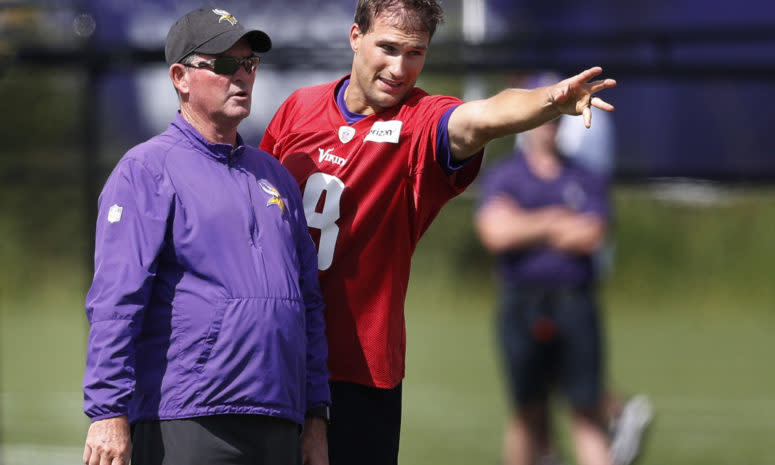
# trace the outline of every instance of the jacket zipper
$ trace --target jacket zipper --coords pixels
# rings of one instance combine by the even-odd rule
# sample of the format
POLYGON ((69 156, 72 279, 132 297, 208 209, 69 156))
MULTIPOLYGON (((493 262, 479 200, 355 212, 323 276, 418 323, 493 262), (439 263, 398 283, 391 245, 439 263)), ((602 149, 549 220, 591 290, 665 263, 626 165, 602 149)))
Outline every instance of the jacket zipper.
MULTIPOLYGON (((245 178, 245 186, 247 190, 249 217, 250 218, 249 225, 249 240, 251 246, 256 247, 256 243, 255 238, 257 226, 257 219, 255 213, 254 202, 252 196, 252 190, 250 184, 250 176, 247 176, 242 169, 233 167, 232 164, 233 154, 239 148, 235 147, 230 152, 227 159, 227 163, 230 174, 234 168, 237 172, 237 177, 242 176, 245 178)), ((237 179, 238 186, 240 184, 239 179, 237 179)))

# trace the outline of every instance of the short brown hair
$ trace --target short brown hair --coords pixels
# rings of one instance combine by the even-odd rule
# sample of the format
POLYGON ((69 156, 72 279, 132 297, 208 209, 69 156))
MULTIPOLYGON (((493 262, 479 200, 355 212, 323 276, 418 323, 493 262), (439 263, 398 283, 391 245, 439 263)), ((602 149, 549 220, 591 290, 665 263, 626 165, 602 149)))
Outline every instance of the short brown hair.
POLYGON ((367 33, 371 29, 374 19, 380 14, 385 12, 394 16, 408 29, 412 31, 427 31, 431 39, 438 25, 443 22, 444 16, 443 10, 436 0, 358 0, 353 21, 359 26, 362 33, 367 33))

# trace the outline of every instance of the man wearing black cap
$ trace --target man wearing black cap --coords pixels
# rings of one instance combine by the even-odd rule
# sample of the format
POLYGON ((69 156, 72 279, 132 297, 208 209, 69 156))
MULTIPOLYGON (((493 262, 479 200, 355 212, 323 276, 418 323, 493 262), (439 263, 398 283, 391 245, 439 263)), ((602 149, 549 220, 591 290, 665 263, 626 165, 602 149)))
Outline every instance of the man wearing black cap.
POLYGON ((84 410, 92 422, 86 438, 83 461, 87 465, 127 465, 130 457, 136 465, 171 464, 328 464, 325 418, 330 399, 322 299, 317 276, 317 254, 306 224, 299 188, 289 173, 270 154, 245 145, 236 127, 250 113, 252 90, 260 53, 271 49, 271 41, 263 31, 245 29, 229 11, 203 7, 184 16, 169 30, 165 51, 171 79, 180 99, 180 112, 165 132, 131 149, 117 164, 100 194, 95 251, 95 275, 86 299, 86 313, 91 325, 84 380, 84 410), (299 433, 302 424, 305 429, 300 444, 299 433))

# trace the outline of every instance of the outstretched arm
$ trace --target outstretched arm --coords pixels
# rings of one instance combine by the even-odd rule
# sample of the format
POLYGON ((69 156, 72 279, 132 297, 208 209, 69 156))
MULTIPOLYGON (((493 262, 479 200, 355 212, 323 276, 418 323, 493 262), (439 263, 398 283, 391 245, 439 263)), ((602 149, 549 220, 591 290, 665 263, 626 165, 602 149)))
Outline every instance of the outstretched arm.
POLYGON ((525 131, 534 128, 563 114, 582 115, 586 127, 591 127, 591 105, 606 111, 614 111, 613 106, 594 94, 615 86, 617 81, 611 79, 591 80, 602 73, 602 67, 593 67, 555 84, 530 90, 520 89, 507 89, 487 99, 468 102, 457 107, 450 117, 449 130, 451 149, 453 157, 458 160, 464 160, 481 150, 487 142, 496 138, 525 131))

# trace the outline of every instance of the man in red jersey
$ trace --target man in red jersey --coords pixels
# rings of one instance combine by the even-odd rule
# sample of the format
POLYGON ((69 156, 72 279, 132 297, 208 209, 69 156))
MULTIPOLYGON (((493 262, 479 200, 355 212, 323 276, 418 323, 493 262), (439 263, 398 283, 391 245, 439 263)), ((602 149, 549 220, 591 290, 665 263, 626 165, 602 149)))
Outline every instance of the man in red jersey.
POLYGON ((593 94, 616 85, 613 79, 589 81, 603 71, 594 67, 556 84, 532 90, 507 89, 490 98, 466 103, 455 97, 430 95, 414 85, 423 67, 428 46, 443 13, 436 0, 359 0, 349 38, 354 54, 351 74, 337 81, 297 90, 282 104, 268 128, 259 147, 275 155, 300 183, 309 229, 318 246, 319 274, 325 300, 333 415, 328 432, 330 464, 397 464, 401 414, 401 384, 405 369, 405 336, 404 303, 409 277, 411 257, 417 243, 443 205, 466 188, 478 173, 484 146, 489 140, 535 127, 563 114, 583 115, 585 126, 591 125, 590 105, 612 112, 612 106, 593 94))

